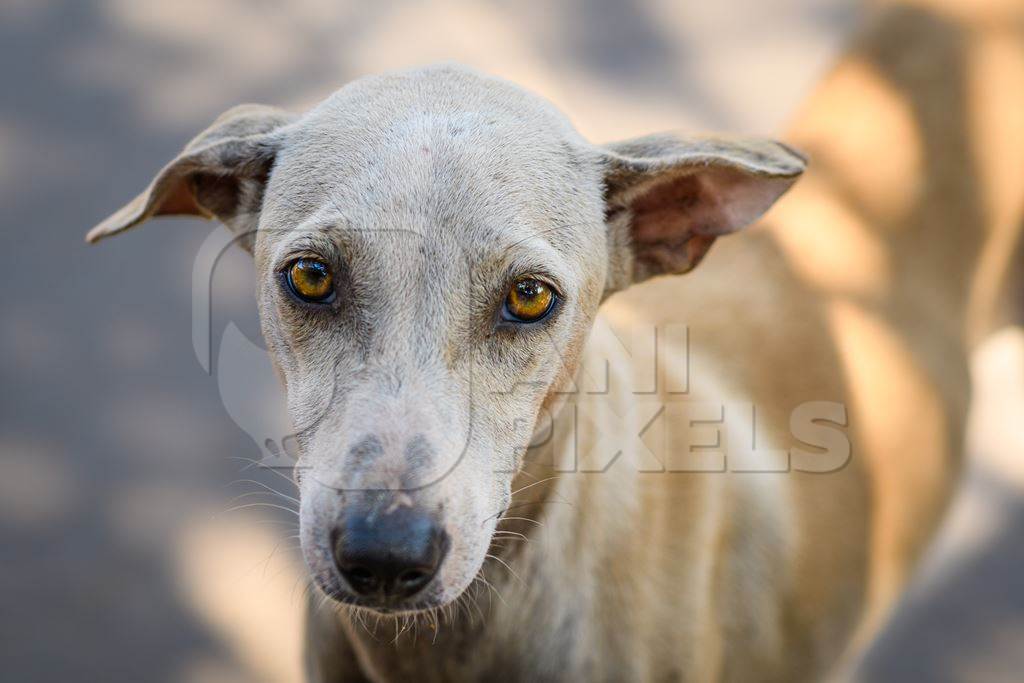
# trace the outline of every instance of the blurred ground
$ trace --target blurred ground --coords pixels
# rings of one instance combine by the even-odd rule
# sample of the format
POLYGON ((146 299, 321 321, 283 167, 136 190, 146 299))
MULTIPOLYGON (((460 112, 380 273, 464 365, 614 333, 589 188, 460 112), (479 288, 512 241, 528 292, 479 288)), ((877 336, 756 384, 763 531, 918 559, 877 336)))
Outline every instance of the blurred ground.
MULTIPOLYGON (((285 681, 297 677, 301 566, 294 556, 290 514, 274 509, 234 508, 262 498, 231 499, 258 486, 235 480, 252 478, 290 493, 286 481, 234 458, 260 458, 258 446, 229 419, 216 382, 197 362, 192 347, 192 267, 211 225, 193 221, 163 222, 94 249, 81 243, 85 230, 140 190, 161 165, 223 109, 246 100, 300 108, 364 72, 453 58, 520 82, 554 100, 596 141, 673 128, 776 132, 834 55, 852 25, 851 4, 837 0, 630 1, 369 3, 310 0, 288 3, 189 0, 177 2, 4 0, 0 5, 0 61, 5 67, 0 109, 1 284, 0 361, 0 667, 7 681, 285 681)), ((861 670, 864 681, 1019 680, 1024 664, 1024 519, 1024 428, 1024 339, 1009 332, 989 343, 977 360, 979 387, 967 484, 939 544, 896 618, 861 670)), ((240 251, 219 265, 214 279, 214 337, 232 321, 251 339, 258 339, 250 264, 240 251)))

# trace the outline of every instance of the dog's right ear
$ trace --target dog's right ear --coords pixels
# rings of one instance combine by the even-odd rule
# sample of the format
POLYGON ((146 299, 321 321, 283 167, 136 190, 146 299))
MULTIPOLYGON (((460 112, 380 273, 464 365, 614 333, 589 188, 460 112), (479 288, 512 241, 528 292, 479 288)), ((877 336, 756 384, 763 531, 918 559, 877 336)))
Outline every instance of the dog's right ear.
POLYGON ((190 142, 181 153, 158 173, 147 189, 88 233, 85 240, 93 243, 136 226, 152 217, 164 215, 198 216, 218 219, 238 235, 240 244, 251 251, 265 187, 283 138, 284 129, 296 116, 272 107, 248 104, 235 107, 222 114, 213 124, 190 142))

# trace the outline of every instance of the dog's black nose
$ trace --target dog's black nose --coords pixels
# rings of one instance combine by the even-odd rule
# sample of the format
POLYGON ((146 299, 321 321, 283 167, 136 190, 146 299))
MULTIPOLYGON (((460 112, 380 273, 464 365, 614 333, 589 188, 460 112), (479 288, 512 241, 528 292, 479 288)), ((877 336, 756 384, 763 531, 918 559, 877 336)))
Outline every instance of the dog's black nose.
POLYGON ((410 507, 401 507, 393 511, 362 513, 354 511, 347 514, 337 532, 334 545, 335 559, 338 569, 353 591, 362 596, 375 596, 387 599, 403 599, 411 597, 427 586, 438 570, 448 549, 448 537, 431 516, 410 507))

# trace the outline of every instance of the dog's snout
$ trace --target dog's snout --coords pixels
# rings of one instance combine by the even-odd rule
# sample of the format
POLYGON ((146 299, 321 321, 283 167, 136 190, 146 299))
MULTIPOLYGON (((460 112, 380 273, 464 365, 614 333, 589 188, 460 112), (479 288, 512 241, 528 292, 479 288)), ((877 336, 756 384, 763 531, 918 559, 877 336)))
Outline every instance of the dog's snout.
POLYGON ((427 586, 438 571, 448 549, 448 537, 431 515, 411 507, 403 507, 390 512, 371 513, 354 511, 347 514, 337 530, 334 543, 335 560, 339 571, 354 592, 360 596, 394 600, 410 598, 427 586))

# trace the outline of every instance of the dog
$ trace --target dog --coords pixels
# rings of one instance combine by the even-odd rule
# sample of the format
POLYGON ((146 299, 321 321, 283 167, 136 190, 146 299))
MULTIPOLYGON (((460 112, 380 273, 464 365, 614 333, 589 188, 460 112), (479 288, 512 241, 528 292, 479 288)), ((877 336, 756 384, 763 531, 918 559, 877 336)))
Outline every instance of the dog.
MULTIPOLYGON (((389 680, 817 680, 850 661, 877 630, 941 518, 957 478, 970 387, 966 356, 999 307, 1010 261, 986 245, 1018 239, 1020 189, 998 198, 1008 209, 982 217, 964 144, 969 132, 947 129, 961 92, 934 75, 954 62, 963 19, 917 3, 880 10, 799 115, 787 141, 659 135, 605 145, 588 143, 551 104, 513 84, 452 64, 357 79, 302 115, 250 104, 227 111, 162 170, 143 193, 88 233, 90 243, 166 214, 217 218, 230 228, 256 263, 262 332, 284 385, 297 438, 302 552, 318 592, 307 608, 306 665, 310 681, 389 680), (785 195, 763 223, 745 231, 785 195)), ((979 94, 980 107, 996 108, 991 92, 979 94)))

